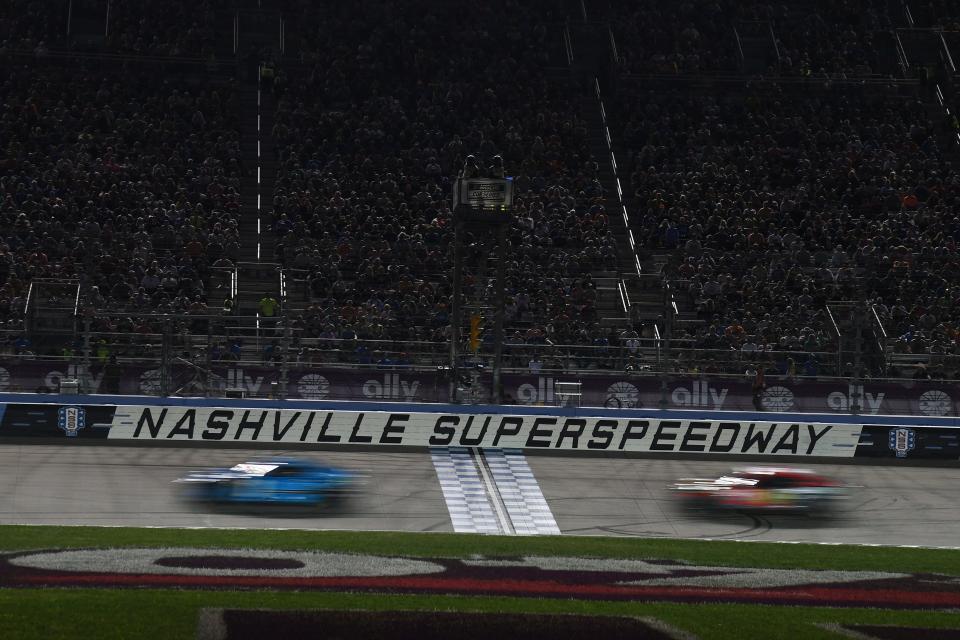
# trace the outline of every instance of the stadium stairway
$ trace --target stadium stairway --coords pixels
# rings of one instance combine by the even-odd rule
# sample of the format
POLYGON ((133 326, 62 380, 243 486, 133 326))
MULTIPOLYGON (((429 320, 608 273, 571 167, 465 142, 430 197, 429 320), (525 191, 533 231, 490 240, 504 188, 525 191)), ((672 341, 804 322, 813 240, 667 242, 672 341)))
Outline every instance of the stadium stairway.
POLYGON ((270 230, 272 222, 270 214, 272 207, 273 189, 276 173, 276 156, 270 135, 273 124, 275 108, 273 96, 268 94, 259 96, 256 86, 244 85, 240 90, 239 102, 240 120, 242 124, 241 149, 242 158, 249 159, 245 164, 249 168, 241 189, 240 260, 244 262, 274 261, 274 240, 270 230))
MULTIPOLYGON (((604 192, 606 207, 613 231, 617 239, 617 262, 621 270, 627 270, 633 261, 632 254, 619 211, 619 201, 615 176, 610 163, 610 151, 606 141, 605 129, 598 99, 593 95, 580 101, 580 112, 587 125, 589 136, 588 142, 591 154, 599 166, 599 180, 604 192)), ((625 306, 625 299, 621 300, 618 284, 618 272, 599 272, 592 275, 598 287, 597 312, 603 326, 627 326, 629 322, 629 313, 625 306)))
POLYGON ((950 108, 951 104, 941 105, 935 97, 925 104, 929 120, 934 124, 933 133, 940 151, 945 159, 955 164, 960 162, 960 140, 957 136, 958 132, 952 125, 952 118, 948 117, 945 106, 950 108))
POLYGON ((259 216, 258 198, 261 194, 258 176, 261 172, 258 150, 260 143, 260 133, 257 126, 259 114, 257 88, 245 82, 238 90, 239 94, 238 99, 239 118, 241 123, 241 155, 245 160, 246 174, 243 179, 241 191, 241 214, 239 223, 240 245, 240 260, 249 262, 258 260, 257 252, 258 236, 257 228, 259 216))
MULTIPOLYGON (((276 58, 280 47, 279 34, 280 14, 278 10, 262 7, 260 2, 248 1, 239 3, 236 15, 237 42, 245 70, 239 101, 240 117, 242 125, 241 153, 249 169, 242 191, 242 213, 240 223, 240 261, 248 263, 273 262, 275 258, 269 215, 271 207, 276 169, 275 153, 271 138, 276 102, 269 85, 261 85, 257 64, 276 58)), ((239 282, 241 289, 247 283, 239 282)))
POLYGON ((620 310, 612 316, 622 326, 636 327, 641 323, 655 321, 664 314, 664 290, 659 268, 642 248, 643 238, 631 238, 631 231, 623 214, 625 204, 629 213, 628 181, 627 154, 617 142, 616 107, 609 81, 611 56, 609 30, 604 22, 588 22, 608 14, 606 2, 586 0, 568 8, 572 49, 575 62, 573 73, 587 86, 580 103, 580 113, 587 125, 590 151, 599 166, 599 180, 606 196, 606 207, 611 229, 616 236, 618 273, 605 274, 610 285, 597 285, 610 290, 597 298, 614 299, 620 310), (594 78, 592 82, 583 82, 583 75, 594 78))
POLYGON ((83 47, 95 50, 106 46, 105 27, 107 22, 106 3, 86 3, 70 4, 70 37, 74 43, 83 47))
POLYGON ((736 31, 742 57, 742 72, 749 75, 762 75, 767 72, 776 61, 777 56, 774 36, 772 26, 767 22, 748 22, 740 21, 737 25, 736 31))
POLYGON ((241 190, 241 213, 239 225, 240 245, 240 258, 237 264, 237 296, 234 314, 240 317, 235 325, 237 334, 243 337, 242 360, 258 360, 266 342, 274 336, 273 323, 257 318, 260 300, 268 295, 281 300, 280 267, 274 257, 274 244, 269 213, 271 207, 276 169, 276 159, 271 136, 275 103, 273 96, 259 91, 255 79, 249 79, 239 87, 238 106, 241 125, 241 153, 247 168, 241 190))
MULTIPOLYGON (((655 320, 662 315, 664 294, 659 276, 660 267, 643 253, 639 257, 629 242, 629 230, 623 220, 621 198, 627 198, 628 194, 618 192, 617 180, 619 175, 621 189, 628 188, 628 176, 625 169, 626 154, 617 144, 614 131, 610 131, 610 142, 618 164, 616 176, 611 161, 611 149, 607 141, 607 126, 598 98, 592 95, 581 100, 581 115, 587 123, 591 153, 599 164, 600 182, 606 196, 607 210, 613 232, 617 238, 619 274, 611 273, 600 276, 607 282, 597 288, 611 289, 611 293, 600 297, 614 300, 619 306, 619 310, 607 309, 601 312, 601 318, 608 312, 625 326, 631 322, 655 320), (624 288, 622 301, 617 283, 617 279, 624 288), (636 278, 638 260, 643 278, 636 278), (630 308, 624 310, 624 303, 628 303, 630 308)), ((634 240, 641 243, 641 239, 634 240)))
POLYGON ((898 29, 897 33, 908 61, 912 67, 927 66, 933 68, 941 64, 942 57, 944 53, 943 44, 939 33, 926 29, 898 29))
POLYGON ((235 47, 239 44, 236 39, 238 35, 236 28, 238 25, 238 10, 230 8, 216 9, 215 16, 215 22, 216 26, 214 42, 214 49, 216 57, 220 60, 231 60, 236 58, 236 51, 235 47))

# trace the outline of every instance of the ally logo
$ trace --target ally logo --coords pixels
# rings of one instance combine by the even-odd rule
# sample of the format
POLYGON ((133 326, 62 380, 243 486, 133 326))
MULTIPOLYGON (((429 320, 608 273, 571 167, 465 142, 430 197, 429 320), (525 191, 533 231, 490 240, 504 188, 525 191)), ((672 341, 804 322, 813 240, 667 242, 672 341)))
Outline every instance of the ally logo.
POLYGON ((59 407, 58 414, 58 427, 65 432, 67 437, 76 437, 79 431, 85 427, 85 411, 84 407, 70 406, 59 407))
POLYGON ((916 444, 916 433, 914 429, 904 428, 894 428, 889 430, 888 439, 889 448, 895 452, 896 457, 901 458, 906 457, 908 453, 914 449, 916 444))

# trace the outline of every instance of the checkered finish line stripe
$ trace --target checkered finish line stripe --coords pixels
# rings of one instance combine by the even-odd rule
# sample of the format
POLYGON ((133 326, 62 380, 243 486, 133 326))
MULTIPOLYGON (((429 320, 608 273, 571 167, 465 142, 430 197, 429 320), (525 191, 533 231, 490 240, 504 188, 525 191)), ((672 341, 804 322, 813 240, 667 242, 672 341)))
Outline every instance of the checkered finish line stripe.
POLYGON ((462 448, 431 448, 431 456, 451 519, 455 532, 470 533, 498 534, 505 533, 502 529, 477 468, 476 462, 468 449, 462 448))
POLYGON ((516 533, 522 535, 557 535, 561 533, 543 494, 524 455, 517 450, 483 449, 483 456, 492 476, 516 533))

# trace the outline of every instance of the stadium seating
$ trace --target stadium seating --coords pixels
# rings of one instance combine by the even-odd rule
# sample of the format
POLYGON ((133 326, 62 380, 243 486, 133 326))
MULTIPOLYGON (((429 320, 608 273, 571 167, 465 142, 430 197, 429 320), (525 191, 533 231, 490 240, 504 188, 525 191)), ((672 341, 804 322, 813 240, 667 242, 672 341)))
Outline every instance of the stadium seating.
MULTIPOLYGON (((224 0, 146 6, 117 0, 107 15, 98 1, 77 4, 109 27, 95 51, 113 63, 64 59, 60 50, 86 49, 62 29, 61 7, 13 0, 14 10, 0 18, 0 52, 8 56, 0 112, 0 321, 18 331, 32 280, 79 280, 82 306, 95 310, 205 314, 224 305, 223 292, 209 293, 214 267, 230 269, 253 254, 301 278, 307 295, 297 306, 284 299, 297 339, 446 344, 450 339, 453 180, 472 154, 483 171, 499 161, 515 179, 518 215, 508 231, 506 346, 509 362, 518 366, 555 353, 535 351, 552 345, 597 346, 599 356, 576 361, 577 366, 623 366, 606 352, 659 336, 666 320, 602 322, 603 281, 631 270, 602 133, 595 124, 593 74, 601 78, 625 202, 638 259, 675 292, 679 315, 671 329, 674 346, 727 355, 682 367, 737 372, 745 361, 841 353, 825 370, 844 374, 852 305, 868 309, 880 354, 865 354, 874 373, 885 373, 883 358, 917 363, 955 354, 960 320, 948 274, 956 262, 957 153, 944 133, 943 107, 952 95, 924 60, 908 63, 910 29, 947 27, 958 19, 949 2, 911 6, 875 1, 744 3, 721 0, 561 3, 511 0, 463 5, 432 0, 378 0, 357 5, 289 0, 257 7, 244 19, 272 34, 274 12, 296 17, 289 46, 268 36, 234 50, 234 11, 249 4, 224 0), (242 234, 258 225, 242 219, 262 196, 266 256, 242 234), (221 65, 186 74, 148 60, 210 58, 217 53, 221 65), (254 102, 248 65, 270 60, 262 104, 254 102), (251 187, 261 144, 273 155, 261 192, 251 187), (610 40, 576 39, 570 25, 583 18, 610 40), (253 114, 267 126, 251 143, 253 114), (255 105, 242 126, 240 100, 255 105)), ((484 298, 488 274, 479 265, 487 237, 468 237, 467 297, 484 298)), ((97 320, 99 330, 122 331, 139 325, 134 320, 97 320)))
POLYGON ((279 257, 285 265, 308 270, 315 305, 309 307, 302 323, 308 336, 353 336, 399 340, 447 341, 450 285, 447 273, 452 255, 451 180, 473 153, 485 168, 499 154, 516 182, 519 217, 508 234, 512 247, 507 269, 509 334, 518 340, 580 345, 602 339, 593 303, 596 295, 592 273, 616 269, 617 259, 585 127, 577 112, 579 95, 569 84, 549 82, 540 70, 547 58, 543 32, 529 12, 516 17, 504 41, 488 39, 484 31, 495 29, 503 10, 494 4, 454 8, 432 4, 435 13, 414 28, 412 38, 400 37, 414 11, 406 9, 358 41, 353 41, 350 21, 326 15, 323 35, 307 43, 307 58, 324 60, 301 78, 293 79, 279 103, 273 134, 281 158, 274 199, 279 257))
POLYGON ((8 272, 4 297, 22 297, 24 284, 34 278, 79 279, 84 302, 98 309, 187 312, 205 304, 204 285, 210 266, 222 258, 235 258, 238 250, 236 228, 242 167, 238 152, 236 123, 231 116, 230 87, 191 86, 132 77, 108 71, 53 65, 45 67, 13 65, 3 81, 4 106, 0 115, 0 135, 7 145, 0 185, 3 249, 8 272))

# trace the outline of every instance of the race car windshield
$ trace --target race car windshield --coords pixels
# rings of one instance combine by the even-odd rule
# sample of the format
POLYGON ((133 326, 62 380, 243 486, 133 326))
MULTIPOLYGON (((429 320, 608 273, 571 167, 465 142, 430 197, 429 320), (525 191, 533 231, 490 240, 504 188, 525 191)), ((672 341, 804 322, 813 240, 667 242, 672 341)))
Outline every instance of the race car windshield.
POLYGON ((271 464, 241 463, 231 468, 231 471, 234 471, 250 475, 259 476, 263 476, 278 468, 281 465, 271 464))
POLYGON ((758 484, 758 479, 746 476, 738 475, 733 475, 731 476, 721 476, 716 482, 717 484, 730 485, 747 485, 752 486, 758 484))

